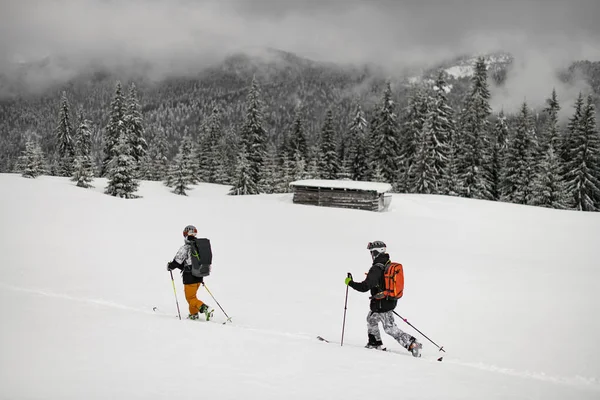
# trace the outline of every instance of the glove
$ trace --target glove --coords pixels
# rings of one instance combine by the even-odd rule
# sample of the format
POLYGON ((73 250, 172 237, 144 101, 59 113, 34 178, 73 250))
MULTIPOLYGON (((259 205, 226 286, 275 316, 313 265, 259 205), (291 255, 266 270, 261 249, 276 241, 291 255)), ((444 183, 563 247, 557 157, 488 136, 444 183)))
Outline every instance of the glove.
POLYGON ((348 285, 349 285, 349 283, 353 281, 352 275, 349 272, 347 278, 345 278, 345 284, 348 285))
POLYGON ((171 262, 168 262, 167 265, 167 271, 171 271, 175 268, 171 268, 171 262))

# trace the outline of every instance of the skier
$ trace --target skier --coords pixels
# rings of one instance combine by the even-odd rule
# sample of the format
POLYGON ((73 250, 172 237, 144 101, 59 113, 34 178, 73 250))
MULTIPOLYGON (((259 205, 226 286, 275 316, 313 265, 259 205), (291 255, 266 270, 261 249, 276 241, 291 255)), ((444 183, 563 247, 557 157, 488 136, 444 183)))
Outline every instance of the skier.
POLYGON ((195 320, 199 319, 199 313, 204 314, 207 321, 212 318, 214 310, 202 301, 197 298, 197 292, 200 286, 203 282, 203 277, 197 277, 191 274, 192 263, 191 254, 191 246, 197 235, 197 229, 192 225, 188 225, 183 229, 184 244, 177 252, 173 260, 167 264, 167 270, 171 271, 177 268, 182 270, 182 276, 184 287, 185 296, 189 306, 189 314, 188 319, 195 320))
POLYGON ((353 281, 351 274, 344 280, 347 285, 360 292, 364 292, 371 291, 370 311, 367 316, 368 342, 365 348, 370 348, 384 350, 379 328, 379 321, 383 324, 384 331, 395 339, 415 357, 419 357, 422 344, 417 342, 416 338, 402 331, 396 324, 394 320, 393 311, 396 308, 397 300, 385 298, 379 295, 384 289, 384 272, 387 265, 391 263, 389 254, 386 251, 386 244, 381 241, 375 241, 368 244, 367 249, 370 251, 373 263, 364 281, 358 283, 353 281))

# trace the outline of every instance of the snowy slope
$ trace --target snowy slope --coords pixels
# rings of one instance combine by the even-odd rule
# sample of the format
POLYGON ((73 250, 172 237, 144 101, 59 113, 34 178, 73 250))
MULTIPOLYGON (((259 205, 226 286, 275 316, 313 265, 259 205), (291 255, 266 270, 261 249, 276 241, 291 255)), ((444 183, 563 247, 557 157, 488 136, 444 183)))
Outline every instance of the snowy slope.
MULTIPOLYGON (((597 298, 600 214, 562 211, 439 196, 395 195, 388 213, 292 205, 292 195, 226 196, 227 187, 200 183, 185 198, 172 194, 160 182, 142 182, 139 199, 125 200, 101 194, 106 181, 97 179, 93 190, 77 188, 65 178, 47 177, 29 180, 13 174, 2 174, 0 264, 0 399, 160 398, 361 399, 374 395, 413 399, 600 398, 600 321, 600 302, 597 298), (339 342, 343 315, 346 272, 352 272, 356 279, 369 269, 370 259, 365 245, 372 240, 386 240, 391 257, 405 265, 406 289, 397 311, 447 351, 441 363, 435 361, 437 349, 423 338, 423 359, 415 359, 384 333, 383 341, 394 353, 365 350, 368 295, 349 290, 344 346, 315 341, 316 334, 339 342), (224 317, 203 288, 198 295, 216 308, 216 323, 178 321, 171 279, 164 266, 182 243, 181 229, 190 222, 213 242, 213 273, 206 283, 234 322, 223 326, 224 317)), ((181 281, 177 273, 175 284, 182 313, 188 314, 181 281)), ((410 327, 399 320, 399 326, 414 334, 410 327)))

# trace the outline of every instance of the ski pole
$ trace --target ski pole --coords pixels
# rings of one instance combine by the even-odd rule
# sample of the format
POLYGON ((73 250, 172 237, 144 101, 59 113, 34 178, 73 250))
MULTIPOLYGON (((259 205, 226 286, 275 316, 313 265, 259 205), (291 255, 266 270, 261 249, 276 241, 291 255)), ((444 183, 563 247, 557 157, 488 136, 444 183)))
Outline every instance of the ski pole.
MULTIPOLYGON (((343 342, 345 326, 346 314, 347 307, 348 293, 348 284, 346 288, 345 299, 344 311, 343 322, 341 340, 341 346, 343 346, 343 342)), ((348 273, 347 277, 349 278, 353 278, 352 277, 351 273, 348 273)))
POLYGON ((176 301, 178 313, 179 318, 181 321, 181 316, 178 302, 176 292, 175 283, 174 285, 174 280, 173 276, 172 271, 169 271, 171 276, 172 284, 176 301))
POLYGON ((232 322, 231 319, 224 310, 219 303, 212 294, 204 282, 202 284, 205 288, 209 294, 213 299, 227 318, 227 322, 232 322))
POLYGON ((392 312, 397 315, 399 317, 406 323, 413 328, 418 332, 424 337, 432 343, 441 351, 445 352, 442 345, 441 347, 439 346, 419 330, 411 324, 408 320, 404 318, 394 311, 392 312))

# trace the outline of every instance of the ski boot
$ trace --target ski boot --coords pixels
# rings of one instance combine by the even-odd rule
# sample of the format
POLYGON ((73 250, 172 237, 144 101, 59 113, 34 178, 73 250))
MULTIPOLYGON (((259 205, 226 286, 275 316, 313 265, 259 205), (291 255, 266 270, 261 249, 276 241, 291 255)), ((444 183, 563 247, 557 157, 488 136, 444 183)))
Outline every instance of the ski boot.
POLYGON ((409 343, 408 347, 407 345, 407 350, 415 357, 421 357, 421 354, 422 344, 416 341, 416 338, 413 337, 409 343))
POLYGON ((208 321, 213 317, 214 309, 211 308, 205 304, 204 304, 200 307, 199 312, 205 314, 206 318, 206 321, 208 321))
POLYGON ((383 347, 383 344, 381 340, 377 340, 374 336, 369 334, 369 340, 365 348, 371 349, 375 349, 384 351, 387 349, 383 347))
POLYGON ((189 314, 187 318, 187 319, 194 320, 198 320, 199 318, 198 313, 194 314, 189 314))

